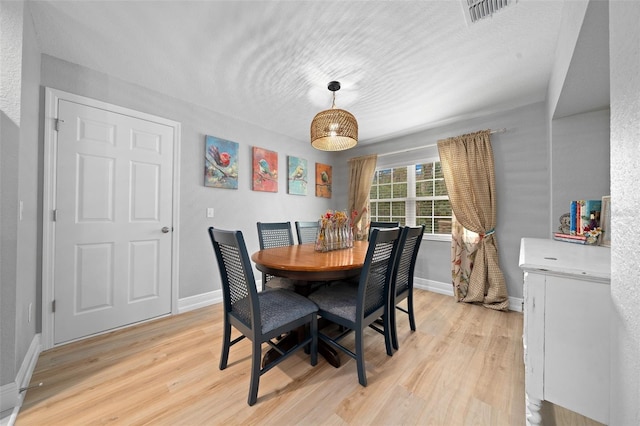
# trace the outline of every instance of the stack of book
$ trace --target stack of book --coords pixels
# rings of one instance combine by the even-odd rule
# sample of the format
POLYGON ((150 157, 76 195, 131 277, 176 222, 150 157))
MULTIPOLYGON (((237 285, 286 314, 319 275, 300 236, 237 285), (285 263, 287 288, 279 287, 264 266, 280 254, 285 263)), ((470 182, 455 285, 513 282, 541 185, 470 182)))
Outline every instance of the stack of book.
POLYGON ((586 228, 588 230, 598 226, 600 221, 601 204, 601 200, 577 200, 571 202, 570 209, 570 235, 583 235, 586 228))
POLYGON ((585 244, 587 238, 583 235, 577 235, 565 234, 558 232, 557 232, 552 235, 555 240, 567 242, 578 244, 585 244))

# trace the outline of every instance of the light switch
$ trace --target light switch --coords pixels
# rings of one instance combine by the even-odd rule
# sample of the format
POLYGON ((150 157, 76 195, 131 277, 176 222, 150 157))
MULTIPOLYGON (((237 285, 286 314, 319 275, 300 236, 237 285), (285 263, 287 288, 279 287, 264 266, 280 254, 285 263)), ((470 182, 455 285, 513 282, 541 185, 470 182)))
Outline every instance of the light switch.
POLYGON ((213 218, 214 216, 214 208, 207 208, 207 218, 213 218))

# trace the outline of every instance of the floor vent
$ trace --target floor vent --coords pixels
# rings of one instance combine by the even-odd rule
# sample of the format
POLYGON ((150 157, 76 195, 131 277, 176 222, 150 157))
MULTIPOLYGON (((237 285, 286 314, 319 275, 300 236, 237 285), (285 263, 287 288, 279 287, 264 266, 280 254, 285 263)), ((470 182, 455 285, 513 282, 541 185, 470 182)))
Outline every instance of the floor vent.
POLYGON ((516 1, 517 0, 461 0, 466 20, 468 25, 476 22, 481 19, 488 17, 516 1))

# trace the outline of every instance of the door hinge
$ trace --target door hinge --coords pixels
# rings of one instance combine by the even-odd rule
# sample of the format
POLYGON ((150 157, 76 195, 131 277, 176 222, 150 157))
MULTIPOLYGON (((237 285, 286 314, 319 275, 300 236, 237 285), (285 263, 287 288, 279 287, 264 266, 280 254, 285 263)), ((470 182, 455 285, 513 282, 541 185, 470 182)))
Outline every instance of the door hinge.
POLYGON ((55 120, 55 130, 58 131, 60 130, 60 123, 64 123, 64 120, 57 118, 55 120))
POLYGON ((57 210, 53 209, 55 210, 52 210, 52 221, 55 222, 56 222, 57 218, 57 210))
POLYGON ((56 302, 54 299, 52 302, 52 313, 55 313, 56 309, 56 302))

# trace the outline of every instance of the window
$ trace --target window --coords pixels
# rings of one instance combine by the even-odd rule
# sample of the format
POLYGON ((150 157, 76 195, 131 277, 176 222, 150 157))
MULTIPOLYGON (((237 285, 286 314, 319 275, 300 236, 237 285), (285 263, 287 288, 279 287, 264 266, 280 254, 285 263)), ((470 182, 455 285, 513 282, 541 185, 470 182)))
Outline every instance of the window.
POLYGON ((402 225, 425 225, 425 236, 435 239, 450 239, 452 212, 439 160, 422 163, 397 167, 380 168, 375 171, 370 193, 370 213, 372 221, 398 221, 402 225))

